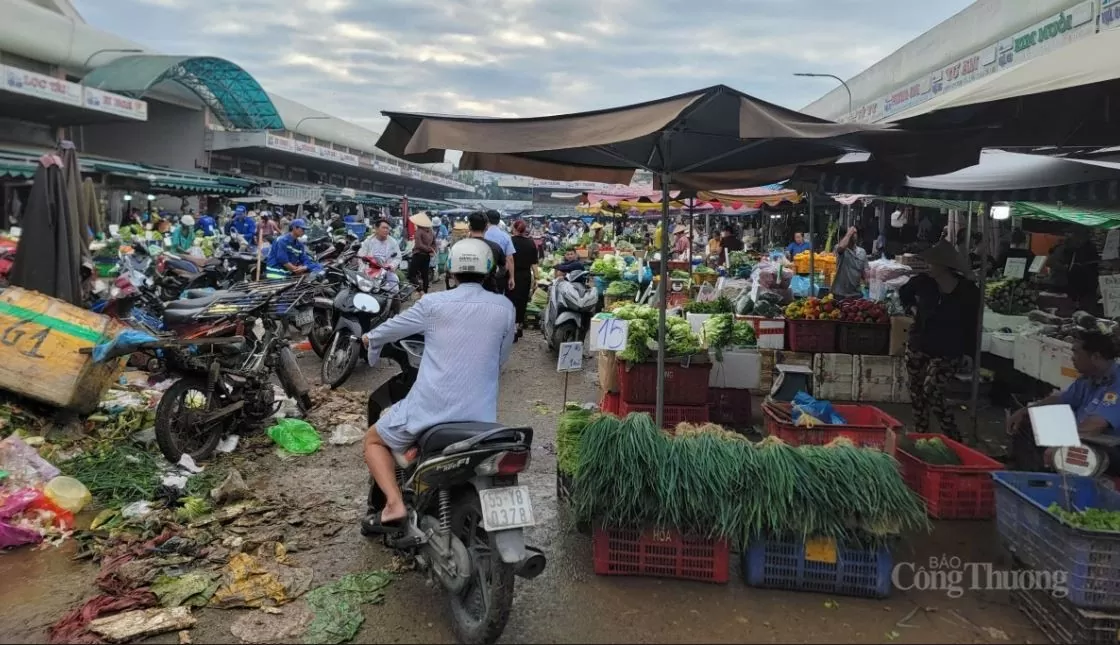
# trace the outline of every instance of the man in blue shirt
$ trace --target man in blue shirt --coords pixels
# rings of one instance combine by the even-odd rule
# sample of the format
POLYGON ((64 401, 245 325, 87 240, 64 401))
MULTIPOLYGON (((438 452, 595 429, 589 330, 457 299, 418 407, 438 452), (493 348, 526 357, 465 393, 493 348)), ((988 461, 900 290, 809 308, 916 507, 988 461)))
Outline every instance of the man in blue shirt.
POLYGON ((805 241, 804 236, 802 232, 794 232, 794 241, 786 247, 787 254, 790 259, 792 259, 798 254, 807 251, 811 249, 811 243, 805 241))
POLYGON ((290 232, 279 237, 271 246, 268 259, 268 266, 272 269, 281 269, 292 274, 301 274, 318 270, 320 266, 311 257, 301 239, 304 234, 306 223, 302 218, 291 221, 290 232))
POLYGON ((256 245, 256 223, 253 219, 249 217, 245 211, 239 209, 235 214, 227 229, 227 234, 231 234, 235 232, 241 235, 247 244, 252 245, 256 245))
POLYGON ((516 252, 510 235, 500 229, 499 225, 500 221, 500 214, 495 210, 488 210, 486 214, 488 225, 483 238, 498 245, 504 254, 506 270, 508 277, 508 287, 509 291, 513 291, 515 287, 514 270, 514 259, 513 257, 516 252))
POLYGON ((203 235, 208 237, 214 235, 216 228, 216 220, 208 212, 198 218, 197 225, 203 235))
MULTIPOLYGON (((1053 394, 1026 407, 1066 404, 1072 408, 1077 422, 1079 436, 1084 437, 1103 434, 1120 437, 1120 366, 1115 362, 1119 354, 1112 336, 1097 332, 1087 332, 1073 344, 1072 362, 1080 377, 1064 391, 1053 394)), ((1034 440, 1030 427, 1028 410, 1024 407, 1011 416, 1009 431, 1013 433, 1013 452, 1017 467, 1023 470, 1037 470, 1046 463, 1034 440)))

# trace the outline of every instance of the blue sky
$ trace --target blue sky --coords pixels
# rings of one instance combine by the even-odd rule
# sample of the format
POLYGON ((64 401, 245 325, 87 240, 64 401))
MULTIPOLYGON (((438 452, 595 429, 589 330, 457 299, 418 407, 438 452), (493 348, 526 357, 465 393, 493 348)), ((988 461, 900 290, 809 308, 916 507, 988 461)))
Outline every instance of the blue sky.
POLYGON ((378 131, 382 109, 512 116, 534 116, 621 105, 721 83, 780 104, 798 109, 834 87, 832 80, 790 77, 795 71, 826 72, 849 78, 969 4, 966 0, 595 0, 73 0, 84 18, 91 24, 169 54, 219 55, 246 67, 268 90, 378 131))

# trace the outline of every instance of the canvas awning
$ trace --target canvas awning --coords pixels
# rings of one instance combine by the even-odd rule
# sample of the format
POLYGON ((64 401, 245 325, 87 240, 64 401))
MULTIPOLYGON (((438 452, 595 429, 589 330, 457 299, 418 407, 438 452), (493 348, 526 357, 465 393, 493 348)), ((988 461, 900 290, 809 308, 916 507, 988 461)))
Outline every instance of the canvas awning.
POLYGON ((894 180, 874 163, 835 164, 831 166, 801 169, 791 181, 792 185, 830 194, 860 194, 890 197, 910 197, 965 201, 1095 202, 1120 202, 1120 163, 1030 155, 989 149, 981 155, 979 164, 948 174, 894 180))
POLYGON ((928 133, 918 135, 877 125, 832 122, 784 108, 720 85, 640 104, 568 115, 512 119, 383 112, 390 120, 377 145, 389 153, 419 163, 443 162, 447 150, 463 151, 460 168, 526 175, 543 179, 628 184, 637 167, 671 175, 674 187, 709 189, 759 185, 787 179, 799 165, 828 163, 850 152, 869 152, 886 164, 925 174, 974 163, 979 146, 962 136, 947 137, 928 133))

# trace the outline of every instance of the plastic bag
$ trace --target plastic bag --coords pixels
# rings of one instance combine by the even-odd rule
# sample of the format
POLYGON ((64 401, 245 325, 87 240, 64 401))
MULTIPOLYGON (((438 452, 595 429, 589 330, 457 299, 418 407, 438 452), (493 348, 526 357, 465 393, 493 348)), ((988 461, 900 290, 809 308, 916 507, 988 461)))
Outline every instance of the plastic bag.
POLYGON ((60 470, 42 458, 34 448, 28 445, 18 436, 13 434, 0 442, 0 468, 8 472, 10 481, 17 485, 36 487, 40 486, 60 475, 60 470))
POLYGON ((791 278, 790 285, 790 289, 795 297, 809 297, 810 287, 809 277, 805 276, 796 275, 791 278))
POLYGON ((286 418, 268 429, 267 434, 272 440, 290 453, 303 455, 315 453, 321 446, 321 439, 316 429, 304 420, 286 418))
POLYGON ((792 401, 793 410, 792 415, 794 422, 798 423, 801 416, 806 415, 810 416, 822 423, 834 425, 847 423, 845 419, 835 411, 832 405, 829 401, 818 400, 804 392, 799 392, 792 401))
POLYGON ((882 259, 869 262, 867 271, 868 295, 870 299, 878 301, 884 299, 888 292, 899 289, 911 279, 912 271, 909 266, 887 259, 882 259))

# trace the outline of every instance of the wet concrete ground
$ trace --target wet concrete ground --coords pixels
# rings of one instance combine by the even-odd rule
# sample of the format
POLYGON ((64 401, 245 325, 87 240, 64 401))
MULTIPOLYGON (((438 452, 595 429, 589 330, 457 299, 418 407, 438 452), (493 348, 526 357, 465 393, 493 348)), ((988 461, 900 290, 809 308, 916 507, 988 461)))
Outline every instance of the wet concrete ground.
MULTIPOLYGON (((514 611, 501 642, 605 643, 609 642, 938 643, 1047 642, 1010 603, 1006 592, 967 590, 961 598, 951 600, 943 590, 896 592, 888 600, 865 600, 827 595, 751 589, 743 585, 738 558, 733 554, 731 584, 719 585, 648 578, 597 577, 593 572, 590 538, 575 531, 556 503, 553 445, 564 382, 538 333, 531 333, 518 345, 502 379, 501 419, 512 424, 530 424, 537 430, 532 465, 523 479, 531 488, 540 524, 528 532, 529 543, 543 548, 550 560, 547 570, 534 581, 518 580, 514 611)), ((22 550, 0 556, 0 642, 45 642, 48 625, 92 593, 93 565, 70 562, 68 549, 41 551, 22 550)), ((309 502, 334 502, 354 518, 364 505, 366 474, 359 447, 325 445, 319 453, 281 463, 272 453, 263 454, 247 476, 250 486, 263 491, 274 486, 297 492, 309 502)), ((413 643, 452 642, 443 596, 418 573, 401 573, 389 588, 385 604, 364 608, 366 619, 355 643, 413 643)), ((292 558, 315 571, 315 586, 347 574, 389 567, 391 556, 383 547, 360 536, 355 524, 334 533, 314 526, 290 527, 285 538, 298 549, 292 558)), ((928 563, 930 557, 955 556, 966 562, 995 562, 998 569, 1011 566, 999 553, 992 522, 940 522, 932 535, 911 537, 895 551, 896 562, 928 563)), ((244 611, 208 609, 196 612, 200 622, 190 633, 194 643, 237 642, 228 627, 244 611)), ((569 400, 585 402, 598 398, 594 361, 586 361, 587 371, 569 376, 569 400)), ((391 368, 359 368, 346 387, 366 392, 391 374, 391 368)), ((318 359, 309 352, 300 359, 309 379, 318 374, 318 359)), ((149 640, 158 643, 178 643, 175 633, 149 640)), ((890 406, 890 413, 905 417, 906 407, 890 406)))

